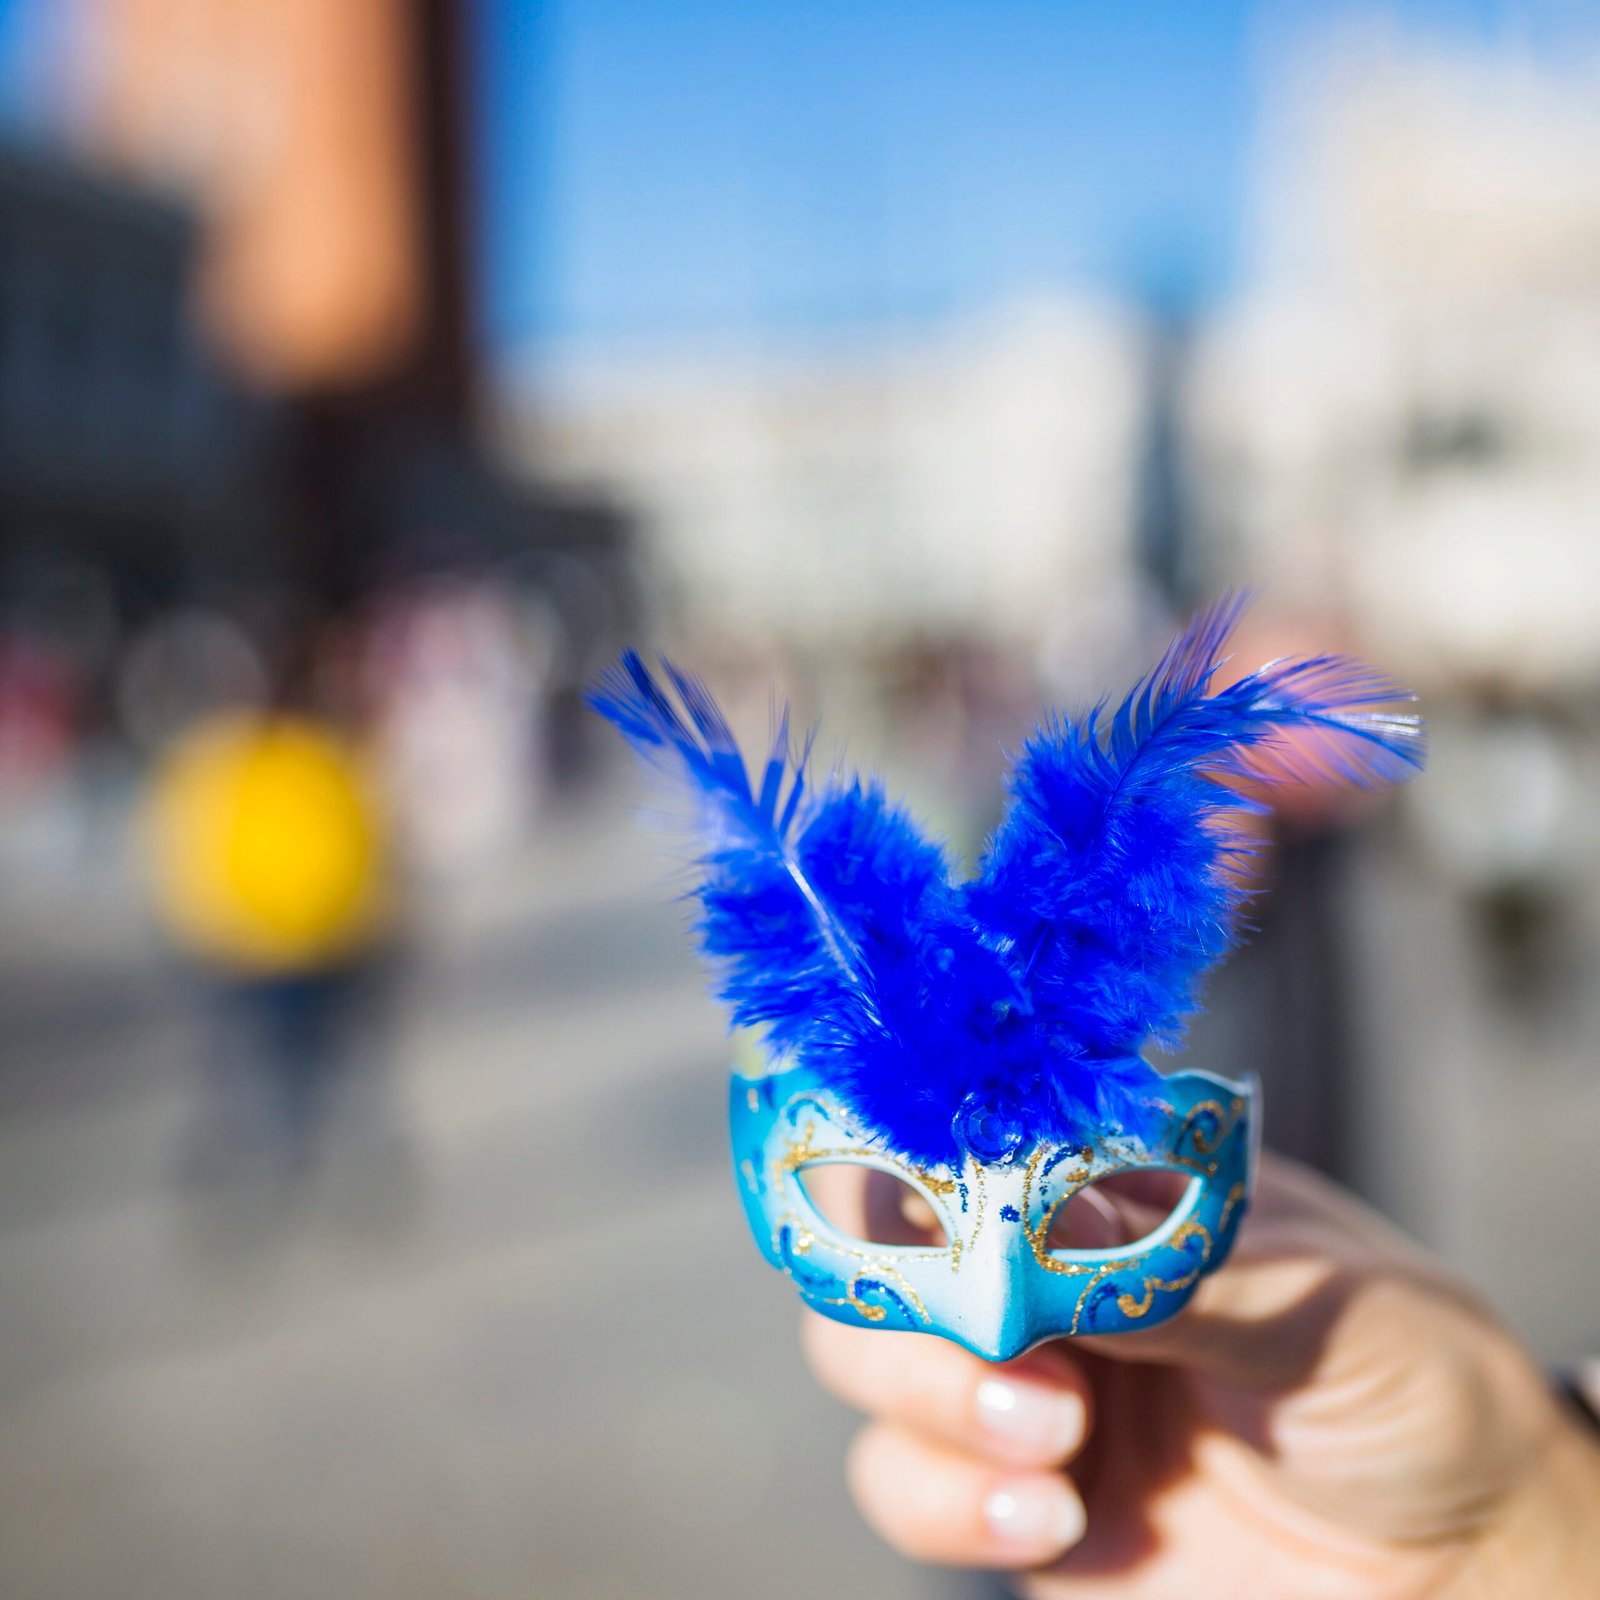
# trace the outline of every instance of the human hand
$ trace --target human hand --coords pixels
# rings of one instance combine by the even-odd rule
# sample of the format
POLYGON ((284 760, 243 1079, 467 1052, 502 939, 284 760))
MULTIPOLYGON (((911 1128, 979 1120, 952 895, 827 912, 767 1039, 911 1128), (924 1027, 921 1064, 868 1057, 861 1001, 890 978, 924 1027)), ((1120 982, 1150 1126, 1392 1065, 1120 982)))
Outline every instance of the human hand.
MULTIPOLYGON (((1265 1157, 1253 1209, 1226 1267, 1204 1280, 1185 1314, 1150 1331, 1052 1344, 996 1367, 937 1337, 850 1328, 807 1313, 803 1345, 822 1385, 872 1417, 850 1452, 850 1486, 867 1520, 890 1543, 916 1560, 1018 1571, 1023 1592, 1040 1600, 1467 1600, 1600 1595, 1600 1450, 1553 1396, 1528 1353, 1465 1288, 1348 1195, 1295 1164, 1265 1157)), ((1112 1201, 1127 1239, 1147 1233, 1163 1213, 1126 1197, 1112 1201)), ((862 1218, 875 1206, 866 1169, 850 1169, 862 1218)))

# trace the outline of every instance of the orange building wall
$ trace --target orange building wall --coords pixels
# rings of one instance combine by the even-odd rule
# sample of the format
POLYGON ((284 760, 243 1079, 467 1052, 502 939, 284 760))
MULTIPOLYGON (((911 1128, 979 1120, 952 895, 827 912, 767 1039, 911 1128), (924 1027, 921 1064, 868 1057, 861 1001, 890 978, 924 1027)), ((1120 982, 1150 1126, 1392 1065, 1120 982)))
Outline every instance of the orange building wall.
POLYGON ((403 355, 417 333, 423 300, 416 191, 416 131, 408 121, 411 44, 400 0, 82 0, 87 75, 81 93, 85 134, 96 151, 128 169, 171 183, 200 202, 210 230, 202 265, 201 304, 209 329, 245 375, 267 385, 299 389, 339 387, 380 376, 403 355))

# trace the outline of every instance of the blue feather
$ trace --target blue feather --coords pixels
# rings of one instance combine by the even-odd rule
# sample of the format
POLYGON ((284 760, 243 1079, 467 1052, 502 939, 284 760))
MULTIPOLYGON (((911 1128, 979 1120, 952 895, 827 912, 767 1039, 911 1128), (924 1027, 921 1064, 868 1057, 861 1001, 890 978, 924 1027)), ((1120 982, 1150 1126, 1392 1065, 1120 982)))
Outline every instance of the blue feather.
POLYGON ((810 740, 797 760, 790 757, 787 711, 783 712, 758 790, 753 787, 727 722, 701 683, 664 661, 664 671, 687 711, 687 723, 634 651, 608 672, 590 703, 617 726, 643 757, 681 783, 699 804, 695 828, 699 941, 719 972, 718 992, 738 1026, 764 1025, 778 1049, 820 1048, 835 1037, 853 1042, 880 1028, 875 997, 880 986, 893 987, 892 968, 906 947, 924 896, 942 891, 947 875, 943 856, 875 786, 835 779, 819 795, 808 792, 805 768, 810 740))
POLYGON ((972 911, 1026 958, 1035 1006, 1073 1032, 1091 1054, 1113 1058, 1137 1052, 1147 1038, 1175 1046, 1195 1005, 1198 979, 1232 942, 1242 892, 1236 869, 1253 848, 1236 826, 1239 813, 1260 807, 1232 786, 1265 773, 1367 783, 1410 776, 1423 762, 1422 729, 1416 718, 1373 709, 1409 698, 1386 678, 1355 662, 1329 656, 1271 664, 1213 692, 1212 686, 1246 599, 1234 594, 1198 615, 1157 666, 1107 719, 1102 705, 1078 721, 1051 719, 1033 736, 1012 773, 1010 807, 968 895, 972 911))
POLYGON ((1076 720, 1050 717, 1027 743, 1011 777, 1009 809, 974 882, 952 885, 943 854, 872 781, 835 774, 815 788, 805 775, 811 741, 794 757, 786 711, 755 785, 724 717, 699 681, 662 663, 682 713, 635 652, 626 653, 591 699, 637 750, 696 800, 697 931, 735 1025, 764 1027, 773 1050, 800 1058, 831 1081, 886 1143, 921 1163, 964 1160, 955 1121, 969 1095, 1020 1105, 1032 1139, 1077 1142, 1109 1127, 1141 1130, 1160 1079, 1139 1053, 1147 1042, 1175 1045, 1197 1003, 1197 981, 1234 939, 1241 893, 1234 867, 1251 849, 1235 818, 1254 805, 1235 786, 1263 775, 1334 776, 1357 784, 1409 776, 1423 759, 1418 720, 1379 709, 1406 697, 1377 672, 1334 656, 1274 663, 1225 687, 1212 689, 1245 598, 1229 597, 1199 616, 1112 714, 1102 704, 1076 720))

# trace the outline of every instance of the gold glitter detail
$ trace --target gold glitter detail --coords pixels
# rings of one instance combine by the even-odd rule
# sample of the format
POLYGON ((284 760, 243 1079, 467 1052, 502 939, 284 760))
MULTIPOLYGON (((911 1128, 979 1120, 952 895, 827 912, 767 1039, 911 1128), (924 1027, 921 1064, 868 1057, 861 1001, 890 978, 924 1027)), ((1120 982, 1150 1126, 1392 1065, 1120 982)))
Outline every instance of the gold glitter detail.
MULTIPOLYGON (((1145 1252, 1128 1255, 1092 1268, 1090 1263, 1062 1259, 1049 1250, 1048 1241, 1057 1213, 1090 1183, 1093 1150, 1087 1147, 1079 1155, 1086 1165, 1066 1175, 1064 1190, 1045 1210, 1037 1222, 1031 1220, 1039 1168, 1047 1153, 1042 1147, 1034 1151, 1024 1175, 1022 1203, 1024 1232, 1039 1266, 1062 1275, 1088 1275, 1075 1305, 1069 1332, 1076 1335, 1085 1309, 1095 1288, 1109 1276, 1136 1266, 1145 1252)), ((1180 1291, 1190 1287, 1204 1274, 1215 1248, 1215 1238, 1204 1225, 1191 1218, 1180 1226, 1162 1247, 1178 1248, 1195 1237, 1204 1241, 1199 1262, 1190 1272, 1168 1281, 1152 1274, 1145 1277, 1138 1293, 1121 1293, 1116 1300, 1122 1315, 1135 1320, 1149 1313, 1157 1291, 1180 1291)), ((1172 1145, 1176 1146, 1192 1134, 1195 1149, 1203 1156, 1214 1156, 1234 1131, 1247 1106, 1243 1097, 1235 1097, 1226 1107, 1219 1099, 1202 1102, 1190 1109, 1172 1145), (1209 1137, 1194 1124, 1209 1111, 1217 1120, 1216 1132, 1209 1137)), ((1219 1162, 1199 1161, 1168 1152, 1161 1165, 1215 1177, 1219 1162)), ((1245 1199, 1245 1185, 1237 1182, 1227 1198, 1218 1223, 1218 1235, 1225 1231, 1235 1207, 1245 1199)), ((1175 1118, 1176 1109, 1159 1101, 1158 1108, 1175 1118)))
POLYGON ((740 1162, 740 1171, 748 1187, 753 1191, 758 1189, 758 1175, 756 1167, 750 1159, 746 1158, 740 1162))
POLYGON ((1148 1278, 1144 1282, 1142 1299, 1136 1299, 1133 1295, 1125 1293, 1118 1296, 1117 1302, 1119 1310, 1130 1319, 1137 1319, 1146 1315, 1153 1305, 1156 1279, 1148 1278))
POLYGON ((970 1164, 975 1195, 975 1221, 968 1243, 975 1243, 981 1232, 986 1213, 986 1183, 982 1165, 973 1159, 970 1164))
POLYGON ((1155 1290, 1177 1291, 1189 1288, 1199 1279, 1204 1269, 1204 1259, 1201 1264, 1184 1276, 1173 1280, 1166 1280, 1151 1276, 1144 1280, 1142 1299, 1137 1300, 1130 1294, 1118 1295, 1118 1307, 1127 1316, 1134 1319, 1142 1317, 1151 1309, 1155 1290))
POLYGON ((790 1142, 775 1168, 780 1179, 783 1173, 797 1171, 803 1166, 815 1160, 819 1154, 813 1143, 815 1135, 815 1124, 809 1121, 801 1138, 790 1142))
POLYGON ((1052 1254, 1048 1247, 1048 1240, 1055 1216, 1085 1185, 1090 1175, 1089 1167, 1069 1174, 1065 1181, 1069 1187, 1049 1206, 1036 1226, 1028 1221, 1037 1169, 1047 1153, 1041 1146, 1034 1153, 1025 1172, 1022 1209, 1024 1230, 1036 1260, 1045 1270, 1064 1275, 1079 1275, 1089 1270, 1085 1264, 1060 1259, 1052 1254))
POLYGON ((1192 1134, 1194 1147, 1200 1155, 1207 1156, 1215 1153, 1225 1136, 1225 1109, 1218 1100, 1206 1100, 1197 1104, 1189 1111, 1174 1143, 1181 1144, 1184 1138, 1192 1134), (1196 1123, 1204 1113, 1211 1113, 1217 1120, 1217 1131, 1214 1137, 1209 1138, 1196 1123))
MULTIPOLYGON (((846 1294, 840 1297, 818 1297, 823 1304, 840 1305, 848 1304, 867 1320, 875 1323, 884 1321, 887 1315, 887 1308, 867 1302, 857 1291, 858 1285, 870 1275, 865 1270, 855 1274, 851 1279, 846 1294)), ((874 1269, 875 1275, 894 1278, 901 1292, 909 1299, 924 1322, 930 1320, 919 1298, 899 1274, 880 1266, 874 1269)))
MULTIPOLYGON (((1118 1296, 1117 1305, 1126 1317, 1136 1319, 1146 1315, 1152 1307, 1155 1290, 1176 1291, 1191 1287, 1205 1271, 1214 1248, 1214 1238, 1204 1225, 1191 1218, 1180 1226, 1161 1248, 1180 1248, 1187 1240, 1198 1237, 1204 1241, 1200 1259, 1191 1272, 1179 1278, 1167 1280, 1151 1274, 1144 1278, 1140 1295, 1125 1293, 1118 1296)), ((1088 1279, 1078 1297, 1069 1329, 1070 1334, 1077 1335, 1083 1312, 1094 1289, 1110 1275, 1137 1265, 1145 1251, 1101 1264, 1088 1279)), ((1025 1229, 1034 1245, 1036 1258, 1051 1271, 1083 1273, 1090 1271, 1088 1265, 1061 1261, 1045 1253, 1041 1258, 1039 1241, 1048 1236, 1049 1221, 1060 1204, 1059 1200, 1035 1229, 1025 1229)), ((1061 1199, 1069 1198, 1075 1189, 1061 1199)))
MULTIPOLYGON (((1214 1238, 1206 1226, 1191 1218, 1179 1227, 1164 1247, 1178 1248, 1189 1239, 1198 1237, 1204 1241, 1199 1262, 1187 1273, 1175 1279, 1164 1279, 1152 1274, 1145 1277, 1139 1295, 1124 1293, 1117 1296, 1118 1309, 1131 1320, 1142 1318, 1151 1310, 1156 1291, 1175 1292, 1191 1288, 1204 1273, 1214 1249, 1214 1238)), ((1137 1256, 1106 1264, 1086 1284, 1075 1307, 1070 1333, 1077 1334, 1082 1313, 1090 1295, 1098 1283, 1111 1274, 1135 1264, 1137 1256)), ((1243 1185, 1238 1185, 1230 1196, 1229 1207, 1242 1195, 1243 1185)))
POLYGON ((1025 1213, 1037 1169, 1044 1156, 1044 1150, 1041 1145, 1035 1149, 1030 1159, 1024 1175, 1024 1210, 1025 1213))
MULTIPOLYGON (((868 1251, 854 1248, 830 1238, 826 1242, 829 1249, 864 1263, 850 1279, 846 1295, 839 1297, 812 1296, 821 1303, 835 1305, 849 1304, 868 1320, 874 1322, 883 1321, 886 1315, 885 1308, 872 1305, 860 1298, 856 1287, 865 1278, 878 1277, 890 1280, 925 1323, 930 1319, 920 1297, 903 1276, 889 1261, 868 1251)), ((786 1226, 794 1230, 794 1254, 807 1254, 816 1242, 815 1234, 793 1212, 780 1218, 773 1236, 773 1253, 781 1263, 783 1256, 779 1241, 786 1226)), ((784 1271, 792 1278, 793 1272, 785 1266, 784 1271)))
POLYGON ((1132 1260, 1124 1260, 1105 1264, 1093 1274, 1082 1290, 1076 1303, 1069 1331, 1072 1336, 1078 1333, 1080 1320, 1089 1296, 1098 1283, 1111 1274, 1132 1264, 1132 1260))
POLYGON ((1181 1145, 1185 1137, 1191 1135, 1195 1149, 1202 1156, 1214 1155, 1232 1132, 1233 1128, 1244 1109, 1244 1101, 1236 1096, 1227 1108, 1218 1100, 1201 1101, 1191 1108, 1173 1143, 1175 1147, 1181 1145), (1194 1123, 1206 1112, 1212 1113, 1217 1120, 1217 1132, 1209 1139, 1194 1123))
MULTIPOLYGON (((780 1187, 785 1173, 797 1173, 809 1165, 820 1165, 834 1161, 899 1173, 912 1188, 922 1188, 928 1195, 943 1198, 955 1192, 957 1186, 954 1180, 932 1177, 925 1168, 915 1167, 886 1152, 874 1151, 872 1161, 863 1161, 861 1149, 852 1147, 821 1147, 816 1144, 816 1124, 809 1120, 800 1138, 789 1143, 784 1153, 774 1164, 775 1180, 780 1187)), ((955 1240, 955 1230, 947 1213, 939 1219, 947 1240, 955 1240)), ((937 1246, 912 1247, 934 1251, 937 1246)), ((939 1217, 939 1209, 934 1205, 935 1215, 939 1217)))
POLYGON ((1246 1186, 1242 1181, 1234 1185, 1225 1202, 1218 1224, 1218 1235, 1225 1233, 1231 1216, 1236 1206, 1244 1200, 1246 1193, 1246 1186))
POLYGON ((760 1098, 757 1090, 754 1086, 747 1088, 747 1105, 750 1113, 758 1113, 760 1108, 760 1098))
MULTIPOLYGON (((924 1322, 929 1321, 928 1314, 920 1298, 897 1270, 880 1261, 872 1265, 872 1275, 888 1278, 896 1285, 901 1293, 911 1304, 924 1322)), ((882 1321, 886 1313, 885 1308, 873 1306, 861 1300, 856 1293, 857 1285, 870 1274, 863 1270, 852 1279, 848 1295, 849 1301, 871 1321, 882 1321)))
MULTIPOLYGON (((1204 1272, 1214 1246, 1212 1235, 1201 1223, 1191 1219, 1178 1228, 1170 1240, 1166 1242, 1168 1247, 1177 1248, 1190 1238, 1199 1237, 1205 1241, 1199 1263, 1188 1273, 1176 1279, 1168 1280, 1151 1275, 1144 1279, 1141 1298, 1127 1293, 1119 1295, 1117 1301, 1119 1309, 1131 1319, 1137 1319, 1147 1314, 1152 1307, 1155 1291, 1179 1291, 1191 1287, 1204 1272)), ((1075 1314, 1074 1329, 1078 1319, 1075 1314)))

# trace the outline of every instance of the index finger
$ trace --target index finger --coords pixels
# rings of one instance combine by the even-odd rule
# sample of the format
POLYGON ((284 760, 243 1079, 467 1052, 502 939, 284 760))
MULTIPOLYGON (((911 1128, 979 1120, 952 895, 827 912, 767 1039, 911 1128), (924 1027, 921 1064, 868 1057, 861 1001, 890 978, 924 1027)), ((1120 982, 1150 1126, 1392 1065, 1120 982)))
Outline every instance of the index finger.
POLYGON ((848 1327, 807 1310, 802 1326, 802 1347, 821 1385, 836 1397, 866 1413, 980 1457, 1042 1467, 1059 1466, 1077 1454, 1086 1441, 1092 1421, 1090 1386, 1081 1368, 1059 1345, 1047 1346, 1009 1363, 990 1364, 947 1340, 928 1334, 848 1327))

